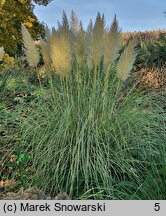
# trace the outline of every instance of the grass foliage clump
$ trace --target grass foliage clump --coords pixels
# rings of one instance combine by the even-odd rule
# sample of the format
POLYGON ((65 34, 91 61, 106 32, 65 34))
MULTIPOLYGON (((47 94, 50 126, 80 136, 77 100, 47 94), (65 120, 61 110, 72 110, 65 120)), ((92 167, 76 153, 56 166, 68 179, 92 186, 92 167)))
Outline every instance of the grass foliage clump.
POLYGON ((23 139, 26 144, 32 152, 32 161, 35 172, 33 182, 45 190, 50 192, 54 195, 60 192, 67 192, 72 198, 89 199, 142 199, 140 198, 150 199, 160 195, 161 187, 165 190, 163 185, 156 185, 156 179, 159 175, 163 182, 166 176, 165 167, 165 159, 164 155, 166 138, 164 132, 165 128, 163 116, 159 114, 160 108, 154 105, 150 97, 141 95, 136 95, 131 92, 124 94, 122 90, 123 82, 117 78, 115 68, 111 70, 107 80, 107 86, 105 82, 106 73, 102 60, 100 64, 97 68, 89 69, 86 63, 79 65, 74 61, 69 77, 62 80, 60 79, 52 80, 54 88, 54 94, 51 101, 43 103, 39 103, 38 108, 33 110, 28 120, 28 127, 24 128, 23 139), (149 188, 149 181, 156 190, 154 197, 149 188), (158 174, 161 170, 162 175, 158 174))

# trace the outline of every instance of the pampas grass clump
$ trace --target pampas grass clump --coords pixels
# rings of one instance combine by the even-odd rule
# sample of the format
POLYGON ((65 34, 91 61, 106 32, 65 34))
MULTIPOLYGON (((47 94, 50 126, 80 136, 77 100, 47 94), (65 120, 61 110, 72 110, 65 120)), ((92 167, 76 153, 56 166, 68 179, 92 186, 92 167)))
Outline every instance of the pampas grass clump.
MULTIPOLYGON (((132 92, 123 93, 123 84, 126 80, 130 72, 137 54, 135 48, 137 45, 137 39, 132 39, 125 48, 118 60, 121 43, 120 33, 115 16, 113 23, 109 32, 105 33, 105 29, 104 16, 98 15, 95 25, 90 27, 84 38, 85 42, 84 53, 85 51, 85 60, 77 62, 78 51, 73 54, 73 46, 78 47, 71 42, 70 29, 65 31, 65 36, 61 33, 53 29, 47 32, 47 37, 41 47, 41 52, 46 63, 58 76, 53 73, 50 88, 51 95, 48 101, 39 100, 37 105, 29 114, 22 132, 22 141, 31 153, 32 157, 32 166, 35 171, 32 182, 42 189, 49 192, 54 196, 60 193, 66 192, 71 198, 84 199, 132 199, 151 199, 166 198, 166 192, 165 181, 166 177, 165 156, 166 150, 165 146, 166 138, 165 132, 166 128, 166 119, 161 114, 161 108, 154 103, 150 95, 146 96, 132 92), (154 184, 156 176, 160 176, 163 180, 161 184, 157 185, 154 184), (149 189, 149 184, 155 188, 153 195, 149 189), (92 43, 87 42, 88 37, 92 43), (89 67, 90 60, 93 64, 89 67), (159 169, 162 175, 159 175, 159 169), (77 54, 72 58, 75 53, 77 54)), ((79 35, 79 32, 73 36, 79 35)), ((79 39, 74 42, 78 43, 79 39)))

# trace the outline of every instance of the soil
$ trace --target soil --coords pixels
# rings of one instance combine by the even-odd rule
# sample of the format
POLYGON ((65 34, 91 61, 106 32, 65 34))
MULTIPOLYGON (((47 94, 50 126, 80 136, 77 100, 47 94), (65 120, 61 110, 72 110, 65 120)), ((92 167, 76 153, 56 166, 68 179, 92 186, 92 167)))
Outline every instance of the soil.
POLYGON ((8 192, 4 194, 1 197, 0 195, 0 200, 71 200, 71 198, 65 193, 61 193, 59 194, 55 197, 54 198, 35 187, 31 187, 33 188, 30 188, 26 190, 25 191, 22 187, 19 192, 16 193, 12 192, 8 192))

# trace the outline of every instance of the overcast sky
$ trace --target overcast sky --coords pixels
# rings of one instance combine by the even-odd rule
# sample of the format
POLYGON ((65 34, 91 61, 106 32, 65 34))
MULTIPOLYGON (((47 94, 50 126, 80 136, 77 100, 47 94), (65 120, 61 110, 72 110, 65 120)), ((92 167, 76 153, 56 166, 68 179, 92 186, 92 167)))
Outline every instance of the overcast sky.
POLYGON ((166 11, 166 0, 99 0, 101 1, 95 0, 53 0, 50 4, 45 7, 43 6, 36 6, 34 11, 39 20, 44 22, 50 27, 57 26, 57 21, 60 20, 61 22, 62 14, 63 9, 67 14, 69 18, 70 16, 72 8, 77 14, 79 19, 83 21, 83 25, 86 29, 90 19, 95 20, 97 12, 104 13, 106 20, 107 25, 110 25, 116 13, 119 24, 123 31, 138 31, 151 30, 166 29, 166 18, 163 12, 166 11))

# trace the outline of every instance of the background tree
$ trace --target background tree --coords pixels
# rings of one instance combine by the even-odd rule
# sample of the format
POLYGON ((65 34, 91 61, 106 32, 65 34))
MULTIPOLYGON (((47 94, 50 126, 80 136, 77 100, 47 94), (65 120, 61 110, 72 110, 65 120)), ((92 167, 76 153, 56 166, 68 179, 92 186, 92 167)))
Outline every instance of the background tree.
POLYGON ((33 0, 36 4, 43 5, 45 6, 51 2, 53 0, 33 0))
MULTIPOLYGON (((32 0, 0 0, 0 47, 3 46, 6 52, 11 55, 15 55, 19 50, 20 52, 21 44, 21 33, 20 29, 21 27, 21 23, 22 23, 27 27, 31 34, 34 38, 38 36, 36 35, 42 34, 44 29, 44 25, 39 22, 33 11, 34 7, 32 0)), ((35 3, 42 5, 47 5, 52 0, 34 0, 35 3)))

